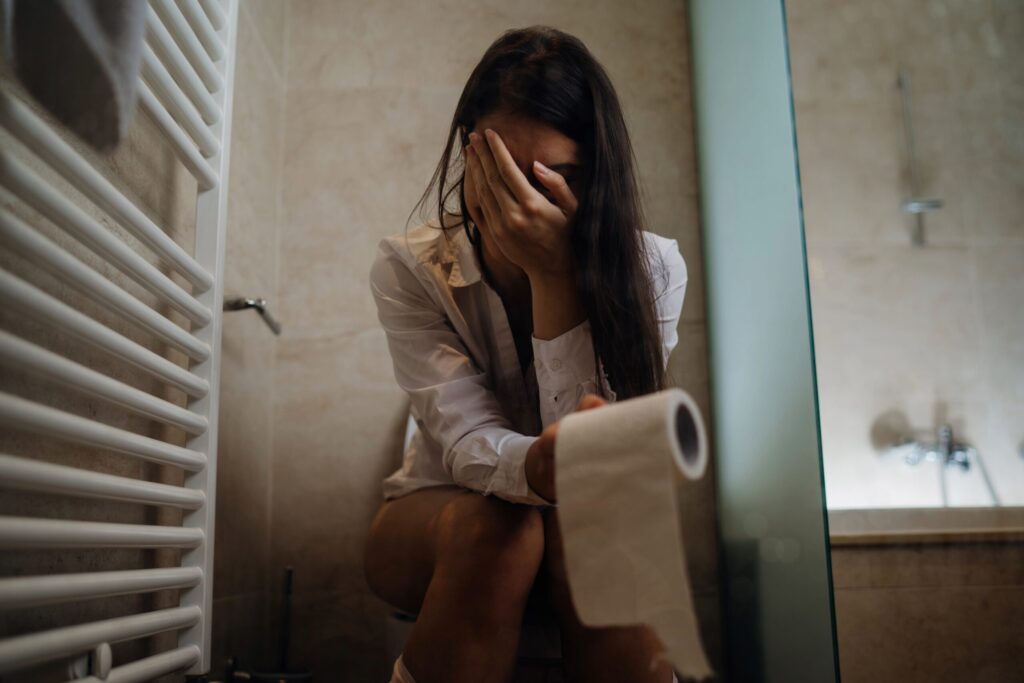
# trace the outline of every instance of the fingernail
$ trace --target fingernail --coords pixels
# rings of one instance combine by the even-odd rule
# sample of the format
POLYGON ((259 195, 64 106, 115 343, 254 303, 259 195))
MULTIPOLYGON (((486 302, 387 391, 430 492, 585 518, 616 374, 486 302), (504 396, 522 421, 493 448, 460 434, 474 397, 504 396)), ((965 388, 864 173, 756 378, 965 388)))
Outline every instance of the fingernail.
POLYGON ((538 161, 534 161, 535 167, 538 172, 542 174, 547 174, 551 172, 545 165, 538 161))
POLYGON ((469 135, 471 142, 475 142, 479 139, 480 135, 475 132, 471 132, 469 135))

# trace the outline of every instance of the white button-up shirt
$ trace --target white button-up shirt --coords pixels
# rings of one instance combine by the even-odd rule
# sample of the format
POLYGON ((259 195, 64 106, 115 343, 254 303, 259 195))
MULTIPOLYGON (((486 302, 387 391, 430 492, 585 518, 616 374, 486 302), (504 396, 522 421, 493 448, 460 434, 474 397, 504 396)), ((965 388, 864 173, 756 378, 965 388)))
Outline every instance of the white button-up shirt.
MULTIPOLYGON (((411 399, 410 411, 418 427, 405 451, 402 466, 383 481, 384 499, 396 498, 424 487, 454 484, 513 502, 541 506, 554 505, 529 487, 525 474, 526 453, 543 428, 571 412, 585 393, 598 393, 613 401, 615 397, 595 360, 589 323, 585 322, 551 340, 532 339, 534 358, 524 374, 504 306, 498 294, 482 278, 474 249, 461 227, 444 232, 432 224, 425 224, 382 240, 371 271, 370 284, 389 347, 398 383, 411 399)), ((665 362, 678 341, 676 328, 684 299, 687 271, 676 241, 644 231, 654 289, 665 362)))

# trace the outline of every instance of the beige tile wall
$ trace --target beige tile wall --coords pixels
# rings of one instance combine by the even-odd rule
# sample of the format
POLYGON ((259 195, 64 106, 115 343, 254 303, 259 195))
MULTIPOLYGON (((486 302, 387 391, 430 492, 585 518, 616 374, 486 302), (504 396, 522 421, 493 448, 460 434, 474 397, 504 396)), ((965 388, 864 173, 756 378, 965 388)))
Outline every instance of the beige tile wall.
MULTIPOLYGON (((283 569, 270 562, 271 533, 270 518, 274 391, 277 339, 254 311, 225 313, 222 342, 221 397, 215 550, 212 671, 219 678, 227 657, 238 657, 243 667, 273 667, 277 664, 270 631, 270 598, 281 590, 283 569)), ((258 2, 247 0, 240 3, 232 135, 225 273, 225 296, 265 297, 274 316, 280 317, 277 270, 284 124, 284 3, 274 1, 258 2)))
MULTIPOLYGON (((786 3, 810 274, 828 502, 830 507, 934 506, 943 504, 933 465, 911 468, 896 460, 882 461, 872 444, 872 425, 883 413, 902 413, 921 438, 933 439, 937 423, 948 420, 960 436, 980 450, 1003 504, 1024 505, 1024 318, 1020 306, 1024 288, 1024 6, 1011 0, 919 0, 897 3, 873 0, 839 3, 795 0, 786 3), (942 198, 946 207, 925 217, 927 246, 915 249, 910 242, 912 219, 899 209, 910 188, 897 78, 901 63, 910 79, 922 195, 942 198)), ((991 501, 976 470, 967 474, 948 473, 951 505, 988 505, 991 501)))
MULTIPOLYGON (((285 137, 279 281, 281 312, 287 331, 278 343, 274 376, 274 398, 270 567, 296 566, 295 657, 325 680, 385 680, 384 619, 389 610, 364 584, 361 553, 370 521, 382 501, 381 480, 398 467, 406 401, 394 382, 390 360, 367 285, 368 271, 378 240, 402 230, 435 165, 462 85, 486 48, 504 29, 536 23, 550 24, 579 35, 606 66, 621 95, 636 148, 651 229, 678 239, 691 276, 680 329, 681 344, 672 361, 672 376, 708 407, 704 310, 684 3, 658 0, 639 6, 620 2, 426 3, 392 1, 356 4, 321 0, 293 0, 287 4, 285 137)), ((717 660, 719 652, 713 490, 711 478, 685 488, 684 522, 691 539, 691 569, 710 649, 717 660)))

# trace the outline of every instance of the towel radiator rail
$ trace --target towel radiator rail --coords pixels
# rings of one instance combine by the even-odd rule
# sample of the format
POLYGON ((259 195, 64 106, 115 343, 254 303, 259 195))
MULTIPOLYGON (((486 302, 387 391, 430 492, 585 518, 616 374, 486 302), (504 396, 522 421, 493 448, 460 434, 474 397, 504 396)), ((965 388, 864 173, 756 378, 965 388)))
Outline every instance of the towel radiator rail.
POLYGON ((188 331, 72 255, 4 207, 0 212, 0 246, 94 301, 121 322, 182 353, 191 361, 184 368, 13 274, 0 269, 0 306, 102 351, 188 396, 187 408, 145 392, 5 331, 0 331, 0 364, 27 371, 74 392, 178 429, 188 435, 183 447, 0 391, 0 428, 29 432, 181 468, 185 485, 175 486, 0 453, 0 488, 182 509, 182 527, 7 516, 0 518, 0 550, 52 548, 183 548, 179 567, 0 577, 0 611, 172 589, 180 590, 178 606, 0 639, 0 678, 45 663, 73 660, 78 664, 75 681, 146 681, 178 670, 200 675, 210 671, 214 503, 226 209, 238 0, 150 0, 139 89, 139 104, 197 183, 194 251, 189 254, 28 106, 9 92, 0 93, 0 124, 34 160, 27 164, 12 149, 0 148, 0 185, 18 201, 32 208, 191 323, 188 331), (192 285, 189 293, 82 209, 78 203, 31 169, 42 163, 145 246, 158 261, 192 285), (177 648, 115 667, 111 665, 110 644, 167 632, 178 632, 177 648))

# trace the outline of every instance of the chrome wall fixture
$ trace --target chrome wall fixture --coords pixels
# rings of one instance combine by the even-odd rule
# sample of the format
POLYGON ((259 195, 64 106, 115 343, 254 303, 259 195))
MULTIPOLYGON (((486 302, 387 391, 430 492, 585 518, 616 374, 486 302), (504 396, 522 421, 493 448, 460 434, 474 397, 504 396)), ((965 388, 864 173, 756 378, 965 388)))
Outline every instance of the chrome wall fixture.
POLYGON ((952 426, 945 423, 938 428, 935 441, 930 443, 909 439, 889 447, 888 454, 901 456, 905 463, 913 466, 925 461, 939 463, 939 477, 943 506, 948 506, 948 493, 946 483, 946 470, 951 467, 967 471, 974 465, 981 476, 993 504, 999 506, 1001 502, 993 486, 982 459, 976 449, 955 439, 952 426))
POLYGON ((943 203, 941 199, 924 197, 920 196, 920 180, 912 118, 912 101, 911 84, 905 70, 900 67, 897 82, 901 98, 901 106, 905 137, 906 152, 910 178, 910 197, 903 200, 902 207, 903 211, 916 217, 912 236, 912 243, 916 246, 923 246, 925 242, 924 214, 942 209, 943 203))
POLYGON ((248 298, 240 297, 238 298, 225 299, 223 309, 226 312, 232 312, 250 309, 255 309, 267 325, 275 335, 280 335, 281 331, 281 326, 271 314, 267 308, 267 301, 262 298, 248 298))

